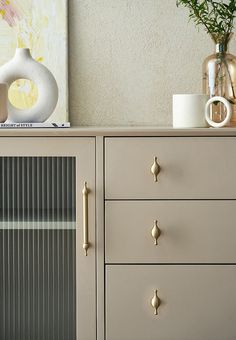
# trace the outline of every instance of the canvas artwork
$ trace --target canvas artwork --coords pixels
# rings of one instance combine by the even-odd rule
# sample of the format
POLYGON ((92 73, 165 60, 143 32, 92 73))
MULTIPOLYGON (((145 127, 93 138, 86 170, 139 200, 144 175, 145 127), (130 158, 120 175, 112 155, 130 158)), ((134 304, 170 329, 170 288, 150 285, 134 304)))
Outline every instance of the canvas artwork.
MULTIPOLYGON (((59 99, 55 111, 46 122, 63 123, 68 121, 68 82, 67 51, 68 47, 67 42, 67 0, 0 0, 0 66, 7 62, 14 56, 16 47, 23 48, 30 48, 33 58, 42 63, 52 72, 57 82, 59 90, 59 99)), ((27 109, 33 106, 37 100, 38 91, 36 86, 32 81, 25 79, 19 79, 12 84, 9 90, 9 101, 16 107, 20 109, 27 109)))

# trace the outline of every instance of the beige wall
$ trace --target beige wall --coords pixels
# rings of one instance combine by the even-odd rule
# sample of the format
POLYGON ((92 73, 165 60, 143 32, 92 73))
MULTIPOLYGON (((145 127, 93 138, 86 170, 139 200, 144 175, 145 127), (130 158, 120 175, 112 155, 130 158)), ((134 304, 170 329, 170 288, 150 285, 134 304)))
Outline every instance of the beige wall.
MULTIPOLYGON (((204 58, 213 51, 213 45, 210 39, 204 32, 198 32, 192 23, 188 23, 187 12, 183 9, 176 9, 175 0, 69 0, 69 33, 70 51, 69 55, 70 77, 70 121, 75 125, 156 125, 163 126, 171 124, 172 100, 172 93, 199 93, 201 89, 201 65, 204 58)), ((232 52, 236 53, 236 41, 234 40, 231 45, 232 52)))

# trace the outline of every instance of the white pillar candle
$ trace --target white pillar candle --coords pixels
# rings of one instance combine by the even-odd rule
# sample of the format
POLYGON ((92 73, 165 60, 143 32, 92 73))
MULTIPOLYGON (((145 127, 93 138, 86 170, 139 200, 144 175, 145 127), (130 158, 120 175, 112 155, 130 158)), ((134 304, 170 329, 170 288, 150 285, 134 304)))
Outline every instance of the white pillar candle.
POLYGON ((177 94, 173 96, 173 128, 189 128, 206 127, 207 125, 205 118, 205 105, 209 99, 209 95, 199 94, 177 94))

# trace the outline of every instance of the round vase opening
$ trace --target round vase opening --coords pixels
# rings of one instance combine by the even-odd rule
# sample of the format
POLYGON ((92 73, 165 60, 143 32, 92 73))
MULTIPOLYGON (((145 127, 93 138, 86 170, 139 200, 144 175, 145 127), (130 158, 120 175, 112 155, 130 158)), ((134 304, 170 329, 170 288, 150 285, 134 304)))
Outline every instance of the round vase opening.
POLYGON ((9 100, 12 105, 19 110, 26 110, 32 108, 36 103, 38 99, 38 89, 36 85, 32 80, 28 79, 17 79, 11 84, 9 88, 8 93, 9 100))

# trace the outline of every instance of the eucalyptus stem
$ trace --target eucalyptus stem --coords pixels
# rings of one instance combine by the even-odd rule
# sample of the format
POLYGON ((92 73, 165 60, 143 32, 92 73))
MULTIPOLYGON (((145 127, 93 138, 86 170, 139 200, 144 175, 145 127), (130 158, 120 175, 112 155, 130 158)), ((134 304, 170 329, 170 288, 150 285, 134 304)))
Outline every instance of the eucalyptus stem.
POLYGON ((220 42, 226 34, 230 34, 234 28, 234 20, 236 16, 236 0, 229 0, 225 1, 221 0, 216 1, 212 0, 177 0, 176 2, 177 6, 181 6, 185 7, 189 9, 189 18, 195 22, 196 26, 203 26, 207 33, 214 36, 217 41, 220 42))

